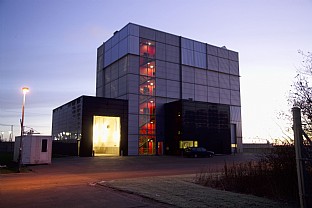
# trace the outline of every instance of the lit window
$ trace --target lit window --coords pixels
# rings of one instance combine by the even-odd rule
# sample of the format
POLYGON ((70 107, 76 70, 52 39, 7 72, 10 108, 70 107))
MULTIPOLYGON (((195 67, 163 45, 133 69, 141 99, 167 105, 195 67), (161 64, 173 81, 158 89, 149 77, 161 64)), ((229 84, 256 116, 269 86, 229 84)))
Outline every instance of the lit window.
POLYGON ((233 143, 231 145, 232 148, 237 148, 237 144, 233 143))

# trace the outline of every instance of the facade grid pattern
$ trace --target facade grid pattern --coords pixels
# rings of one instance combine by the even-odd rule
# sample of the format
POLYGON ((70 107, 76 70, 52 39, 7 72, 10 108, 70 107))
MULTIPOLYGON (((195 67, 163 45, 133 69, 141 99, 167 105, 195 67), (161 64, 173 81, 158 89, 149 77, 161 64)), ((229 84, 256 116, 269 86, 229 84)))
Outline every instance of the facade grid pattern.
POLYGON ((164 104, 182 99, 230 106, 230 121, 235 131, 235 135, 230 135, 238 152, 242 147, 240 87, 238 53, 227 49, 223 47, 219 47, 145 27, 129 23, 98 48, 97 57, 97 71, 96 96, 101 97, 123 99, 128 100, 129 109, 128 113, 128 149, 129 155, 148 154, 162 154, 166 147, 165 141, 169 139, 165 134, 165 111, 164 104), (142 126, 147 124, 150 126, 143 130, 142 126), (153 69, 146 65, 149 62, 153 69), (147 58, 147 62, 142 61, 147 58))

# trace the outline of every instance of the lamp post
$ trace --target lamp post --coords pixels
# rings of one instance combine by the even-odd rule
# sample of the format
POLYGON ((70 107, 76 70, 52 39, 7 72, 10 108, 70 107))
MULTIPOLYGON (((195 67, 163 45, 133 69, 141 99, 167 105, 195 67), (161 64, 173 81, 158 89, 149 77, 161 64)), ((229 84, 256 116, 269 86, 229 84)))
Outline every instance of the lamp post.
POLYGON ((19 148, 18 166, 18 171, 19 173, 21 169, 22 159, 22 142, 24 131, 24 109, 26 97, 26 93, 29 92, 29 88, 25 87, 23 87, 22 90, 23 94, 22 111, 22 117, 20 122, 21 124, 21 132, 19 148))

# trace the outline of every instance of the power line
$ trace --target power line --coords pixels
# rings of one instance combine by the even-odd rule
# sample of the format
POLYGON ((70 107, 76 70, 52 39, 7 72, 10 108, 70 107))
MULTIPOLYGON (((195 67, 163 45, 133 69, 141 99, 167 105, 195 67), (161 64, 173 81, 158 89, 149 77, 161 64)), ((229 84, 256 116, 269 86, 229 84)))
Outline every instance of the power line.
POLYGON ((0 124, 0 126, 16 126, 14 125, 4 124, 0 124))
MULTIPOLYGON (((50 115, 53 113, 36 113, 28 111, 27 110, 27 115, 40 115, 38 116, 43 115, 50 115)), ((13 113, 19 114, 21 113, 17 111, 7 110, 3 110, 4 112, 13 113)))

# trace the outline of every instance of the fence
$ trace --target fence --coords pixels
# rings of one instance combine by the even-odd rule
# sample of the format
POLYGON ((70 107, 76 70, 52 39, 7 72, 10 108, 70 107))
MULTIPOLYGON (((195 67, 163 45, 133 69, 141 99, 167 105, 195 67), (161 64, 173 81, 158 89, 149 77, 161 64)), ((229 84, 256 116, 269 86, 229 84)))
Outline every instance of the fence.
POLYGON ((14 142, 0 142, 0 153, 13 153, 14 151, 14 142))

